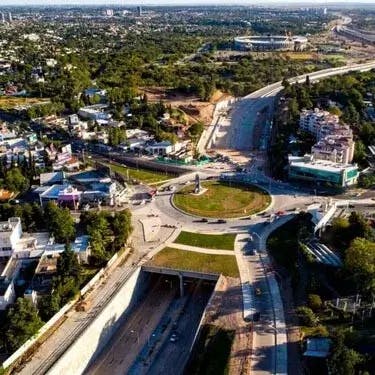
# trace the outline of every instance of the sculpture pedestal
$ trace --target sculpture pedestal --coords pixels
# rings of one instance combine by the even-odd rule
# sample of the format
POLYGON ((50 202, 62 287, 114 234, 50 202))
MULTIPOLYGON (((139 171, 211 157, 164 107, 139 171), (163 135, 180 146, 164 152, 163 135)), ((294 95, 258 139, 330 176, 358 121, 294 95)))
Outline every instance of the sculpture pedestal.
POLYGON ((201 188, 199 192, 195 193, 196 192, 193 192, 190 194, 198 196, 203 194, 209 189, 205 188, 201 188))

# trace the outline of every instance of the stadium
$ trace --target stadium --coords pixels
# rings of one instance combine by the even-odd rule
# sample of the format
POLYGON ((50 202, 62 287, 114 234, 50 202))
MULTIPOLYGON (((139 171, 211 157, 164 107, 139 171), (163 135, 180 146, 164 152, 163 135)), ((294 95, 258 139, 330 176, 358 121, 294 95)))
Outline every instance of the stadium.
POLYGON ((302 36, 292 36, 288 35, 284 36, 280 35, 269 35, 267 36, 250 36, 236 37, 234 40, 235 49, 249 51, 261 51, 280 50, 303 51, 307 44, 307 38, 302 36))

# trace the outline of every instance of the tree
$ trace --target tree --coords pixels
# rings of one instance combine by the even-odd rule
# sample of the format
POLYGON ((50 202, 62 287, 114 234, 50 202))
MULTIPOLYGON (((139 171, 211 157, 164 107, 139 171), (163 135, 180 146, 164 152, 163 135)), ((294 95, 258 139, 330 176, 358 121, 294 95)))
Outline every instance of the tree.
POLYGON ((298 118, 299 114, 299 106, 297 100, 294 98, 289 101, 288 106, 289 115, 291 119, 294 119, 298 118))
POLYGON ((366 161, 366 147, 362 141, 361 140, 357 140, 355 143, 354 158, 352 159, 356 162, 361 165, 365 165, 366 161))
POLYGON ((202 122, 197 122, 193 124, 189 127, 189 133, 191 137, 195 140, 200 136, 204 129, 204 126, 202 122))
POLYGON ((335 115, 339 117, 342 115, 342 111, 336 106, 332 106, 328 108, 328 111, 333 115, 335 115))
POLYGON ((332 355, 328 362, 329 364, 330 373, 333 375, 352 375, 357 374, 356 367, 363 362, 363 357, 359 353, 352 349, 349 349, 344 343, 344 337, 341 335, 336 339, 332 349, 332 355))
POLYGON ((352 212, 349 217, 350 230, 351 238, 353 239, 357 237, 364 238, 369 240, 373 239, 374 235, 374 232, 366 218, 360 213, 356 212, 352 212))
POLYGON ((72 277, 77 280, 78 284, 80 279, 81 273, 81 267, 78 261, 77 256, 71 249, 70 245, 65 245, 65 251, 61 253, 58 259, 57 264, 57 274, 63 279, 70 277, 72 277))
POLYGON ((50 294, 42 297, 38 302, 39 315, 44 320, 42 321, 47 321, 59 311, 61 307, 61 297, 54 289, 50 294))
POLYGON ((302 324, 309 327, 313 327, 317 325, 318 323, 318 319, 314 313, 310 308, 303 306, 298 308, 297 308, 296 312, 302 324))
POLYGON ((26 177, 24 176, 19 168, 14 167, 8 171, 7 172, 5 176, 5 184, 7 188, 8 189, 15 192, 20 192, 25 191, 28 187, 28 182, 26 177))
POLYGON ((291 86, 290 85, 290 84, 286 77, 284 77, 282 81, 282 85, 284 88, 285 89, 291 86))
POLYGON ((351 239, 350 224, 348 219, 343 217, 337 217, 332 220, 332 230, 331 228, 332 233, 333 241, 336 247, 340 249, 342 248, 346 248, 348 246, 351 239))
POLYGON ((350 275, 351 274, 357 288, 365 293, 372 294, 370 293, 375 293, 375 242, 370 241, 363 238, 356 238, 352 243, 346 253, 345 262, 345 267, 350 275))
POLYGON ((75 228, 74 221, 70 213, 69 209, 65 208, 65 209, 59 207, 53 202, 51 201, 46 204, 45 210, 45 220, 47 224, 49 230, 54 236, 57 242, 67 243, 75 237, 75 228))
POLYGON ((321 309, 322 305, 322 301, 320 296, 316 294, 309 294, 308 297, 308 304, 311 309, 316 312, 317 311, 321 309))
POLYGON ((37 332, 43 323, 39 316, 35 307, 30 300, 23 298, 18 298, 16 302, 8 311, 6 315, 7 325, 5 333, 8 351, 14 351, 17 349, 37 332))
POLYGON ((120 212, 116 212, 112 223, 113 233, 115 237, 114 244, 116 251, 120 249, 123 245, 125 245, 130 235, 132 230, 131 219, 131 214, 129 210, 124 210, 120 212))

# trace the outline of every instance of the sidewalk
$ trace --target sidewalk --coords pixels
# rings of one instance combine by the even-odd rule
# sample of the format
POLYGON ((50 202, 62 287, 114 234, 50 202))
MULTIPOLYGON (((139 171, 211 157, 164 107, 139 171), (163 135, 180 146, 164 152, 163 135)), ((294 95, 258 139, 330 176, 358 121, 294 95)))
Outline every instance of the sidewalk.
POLYGON ((271 295, 271 299, 273 307, 274 322, 273 327, 275 335, 275 344, 276 350, 275 357, 275 374, 287 374, 288 368, 288 359, 287 346, 288 342, 287 337, 287 331, 284 313, 283 301, 282 300, 278 283, 273 272, 266 273, 266 270, 271 268, 271 262, 267 252, 266 245, 267 239, 272 232, 293 218, 295 215, 287 215, 275 221, 264 230, 260 237, 259 246, 261 253, 260 257, 263 264, 264 270, 267 280, 268 287, 271 295))
POLYGON ((234 256, 235 252, 231 250, 226 250, 210 249, 198 247, 187 245, 171 242, 167 242, 165 246, 171 247, 182 250, 200 253, 215 255, 230 255, 234 256))

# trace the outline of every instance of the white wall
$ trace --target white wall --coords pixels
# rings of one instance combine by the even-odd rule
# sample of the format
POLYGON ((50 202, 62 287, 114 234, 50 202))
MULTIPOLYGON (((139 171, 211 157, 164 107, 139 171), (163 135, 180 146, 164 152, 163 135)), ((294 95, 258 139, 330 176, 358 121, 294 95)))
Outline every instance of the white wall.
POLYGON ((138 268, 112 299, 91 323, 47 373, 49 375, 73 374, 75 375, 82 374, 87 367, 103 348, 116 330, 121 317, 131 305, 134 300, 140 296, 147 284, 144 279, 149 276, 141 272, 141 268, 138 268))

